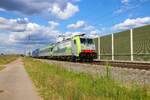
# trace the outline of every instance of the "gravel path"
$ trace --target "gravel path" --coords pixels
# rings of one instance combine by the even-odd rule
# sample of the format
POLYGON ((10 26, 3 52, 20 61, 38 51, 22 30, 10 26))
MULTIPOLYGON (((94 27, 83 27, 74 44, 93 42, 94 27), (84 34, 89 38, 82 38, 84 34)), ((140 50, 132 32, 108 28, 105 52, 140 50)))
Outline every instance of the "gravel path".
POLYGON ((36 91, 36 90, 28 76, 24 68, 23 63, 21 60, 22 59, 19 59, 15 61, 7 65, 6 64, 6 68, 4 70, 0 71, 0 100, 42 100, 41 98, 36 91))
MULTIPOLYGON (((146 84, 150 85, 150 71, 135 69, 120 68, 118 67, 110 67, 110 73, 112 78, 121 82, 125 84, 135 83, 141 85, 146 84)), ((53 64, 57 64, 55 65, 61 66, 67 69, 68 70, 72 70, 78 72, 84 72, 92 74, 106 75, 106 67, 101 65, 95 65, 85 64, 75 63, 67 62, 59 61, 47 60, 43 60, 41 61, 47 62, 53 64)))

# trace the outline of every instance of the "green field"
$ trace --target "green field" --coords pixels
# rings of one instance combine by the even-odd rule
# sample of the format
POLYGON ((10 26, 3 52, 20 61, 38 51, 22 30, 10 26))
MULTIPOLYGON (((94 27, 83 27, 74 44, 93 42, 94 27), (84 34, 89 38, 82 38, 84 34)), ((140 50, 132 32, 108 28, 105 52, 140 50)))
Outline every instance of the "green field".
POLYGON ((98 75, 94 77, 89 74, 73 72, 72 71, 68 71, 57 65, 54 65, 42 62, 41 61, 30 58, 24 58, 25 67, 30 76, 38 90, 40 94, 44 100, 148 100, 150 99, 150 95, 148 91, 148 87, 146 85, 142 87, 136 85, 130 86, 126 86, 114 81, 110 77, 108 72, 106 76, 98 76, 98 75))
POLYGON ((4 65, 16 59, 17 57, 18 56, 8 55, 2 56, 1 54, 0 59, 0 69, 1 71, 4 67, 4 65))
MULTIPOLYGON (((133 46, 134 60, 139 61, 149 61, 150 59, 150 25, 146 25, 148 26, 145 26, 133 29, 133 46)), ((117 33, 114 33, 114 52, 115 60, 130 60, 131 56, 130 58, 130 31, 128 30, 125 31, 117 33)), ((101 57, 102 60, 111 60, 112 53, 111 49, 112 51, 111 35, 106 35, 108 36, 101 36, 100 41, 101 57)), ((95 39, 96 43, 96 50, 98 53, 98 43, 97 39, 95 39)))

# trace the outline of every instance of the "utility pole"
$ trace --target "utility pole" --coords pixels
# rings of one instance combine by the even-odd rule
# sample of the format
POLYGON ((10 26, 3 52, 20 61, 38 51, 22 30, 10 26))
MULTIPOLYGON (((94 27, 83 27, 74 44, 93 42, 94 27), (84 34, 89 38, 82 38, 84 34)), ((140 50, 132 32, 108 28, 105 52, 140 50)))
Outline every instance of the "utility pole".
POLYGON ((28 36, 27 36, 26 49, 26 54, 27 56, 31 56, 31 53, 30 48, 31 50, 30 45, 30 32, 28 36))

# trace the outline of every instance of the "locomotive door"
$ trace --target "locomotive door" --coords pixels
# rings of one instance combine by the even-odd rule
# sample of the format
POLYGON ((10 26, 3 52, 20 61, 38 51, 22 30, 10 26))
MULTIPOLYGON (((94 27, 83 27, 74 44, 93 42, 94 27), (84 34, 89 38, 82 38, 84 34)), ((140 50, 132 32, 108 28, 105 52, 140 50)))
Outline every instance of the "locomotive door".
POLYGON ((75 56, 77 56, 77 41, 76 40, 72 40, 72 54, 75 56))

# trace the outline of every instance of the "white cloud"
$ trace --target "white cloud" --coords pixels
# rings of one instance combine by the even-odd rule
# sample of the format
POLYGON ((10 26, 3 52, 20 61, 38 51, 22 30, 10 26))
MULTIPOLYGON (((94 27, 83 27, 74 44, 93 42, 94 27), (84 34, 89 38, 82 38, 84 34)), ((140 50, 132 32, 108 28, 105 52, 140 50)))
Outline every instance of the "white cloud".
POLYGON ((3 11, 7 11, 5 9, 1 8, 0 7, 0 11, 5 12, 3 11))
POLYGON ((35 31, 41 27, 37 24, 35 23, 28 23, 26 29, 28 31, 35 31))
POLYGON ((84 34, 83 32, 66 32, 65 35, 68 36, 72 36, 84 34))
POLYGON ((67 25, 67 28, 70 29, 78 30, 80 32, 68 32, 64 33, 68 35, 66 36, 72 36, 81 34, 85 34, 88 38, 89 37, 93 38, 98 36, 96 35, 100 33, 100 30, 95 27, 96 26, 90 25, 84 21, 82 20, 80 20, 75 23, 67 25))
POLYGON ((121 0, 121 3, 126 4, 130 3, 129 2, 129 0, 121 0))
MULTIPOLYGON (((28 22, 30 21, 26 18, 8 19, 1 17, 0 18, 0 29, 3 33, 1 34, 7 34, 7 39, 4 39, 8 41, 6 42, 1 42, 0 44, 5 44, 5 43, 9 44, 18 43, 25 43, 29 42, 27 38, 30 36, 31 37, 30 42, 34 42, 38 41, 40 44, 40 41, 46 42, 55 41, 56 38, 59 33, 61 33, 55 28, 60 24, 58 23, 53 21, 49 21, 49 25, 47 26, 45 26, 34 23, 28 22)), ((0 36, 5 36, 6 38, 6 35, 2 35, 0 36)), ((2 39, 2 38, 0 39, 1 41, 2 39)))
POLYGON ((75 30, 79 29, 85 31, 87 34, 87 32, 90 33, 92 31, 97 31, 98 33, 98 30, 95 26, 91 25, 90 25, 84 21, 82 20, 80 20, 75 23, 67 25, 67 28, 70 29, 77 29, 75 30))
POLYGON ((132 10, 137 8, 141 6, 141 4, 146 3, 147 1, 147 4, 149 0, 120 0, 121 6, 114 11, 114 14, 119 14, 128 12, 132 11, 132 10))
POLYGON ((89 35, 88 36, 88 37, 93 38, 99 37, 98 36, 99 30, 93 30, 95 31, 91 31, 89 35))
POLYGON ((23 31, 25 27, 28 22, 28 20, 29 19, 25 18, 20 19, 22 18, 12 19, 6 19, 2 17, 0 17, 0 28, 1 30, 14 31, 23 31))
POLYGON ((69 29, 79 29, 85 27, 86 23, 83 21, 77 21, 75 24, 71 24, 66 27, 69 29))
POLYGON ((0 17, 0 24, 3 24, 7 22, 7 19, 6 19, 2 17, 0 17))
POLYGON ((29 22, 29 19, 27 18, 17 18, 17 22, 20 24, 25 24, 29 22))
POLYGON ((89 33, 91 35, 95 34, 95 35, 100 33, 101 31, 94 26, 92 25, 85 25, 87 26, 83 28, 84 31, 89 33))
POLYGON ((8 41, 5 40, 8 40, 8 35, 3 33, 4 32, 0 32, 0 40, 1 42, 0 43, 7 44, 8 41))
POLYGON ((1 0, 0 7, 1 10, 4 11, 19 12, 23 14, 32 15, 36 14, 40 14, 44 11, 46 10, 47 11, 49 7, 51 7, 54 3, 57 4, 62 7, 63 6, 67 4, 68 2, 75 3, 81 1, 79 0, 10 0, 12 1, 8 0, 1 0))
POLYGON ((91 25, 90 25, 85 25, 87 26, 82 29, 86 31, 92 31, 97 29, 93 26, 91 25))
POLYGON ((79 11, 79 7, 75 5, 73 5, 81 0, 0 0, 0 11, 6 12, 10 12, 21 15, 37 15, 45 18, 50 20, 56 18, 56 17, 60 19, 67 19, 74 15, 75 13, 79 11), (54 15, 56 16, 53 16, 54 15))
POLYGON ((54 15, 63 20, 67 19, 71 17, 76 13, 80 11, 79 10, 78 6, 73 5, 72 3, 68 2, 64 10, 63 11, 57 3, 55 3, 53 4, 52 8, 49 9, 53 15, 54 15))
POLYGON ((26 26, 26 27, 25 31, 21 32, 12 32, 10 36, 9 37, 9 41, 10 43, 17 42, 28 42, 32 44, 32 43, 36 43, 36 42, 38 43, 43 41, 44 42, 50 42, 51 40, 55 40, 58 35, 60 32, 57 30, 56 29, 55 31, 54 26, 42 26, 35 23, 28 23, 26 26), (28 40, 28 39, 30 35, 30 40, 28 40), (53 27, 54 28, 50 28, 52 27, 53 27))
POLYGON ((47 22, 49 23, 51 27, 49 28, 53 29, 57 28, 59 25, 59 23, 52 21, 47 22))
POLYGON ((135 6, 131 5, 124 5, 122 6, 118 9, 114 11, 114 14, 119 14, 127 12, 140 6, 138 5, 133 5, 135 6))
POLYGON ((114 14, 118 14, 123 13, 132 9, 136 7, 134 7, 129 5, 130 0, 122 0, 120 1, 122 5, 116 10, 115 9, 114 14))
POLYGON ((120 30, 128 29, 137 27, 146 25, 150 24, 150 17, 146 17, 142 18, 130 19, 127 19, 123 22, 119 24, 114 25, 113 28, 113 29, 120 30))

